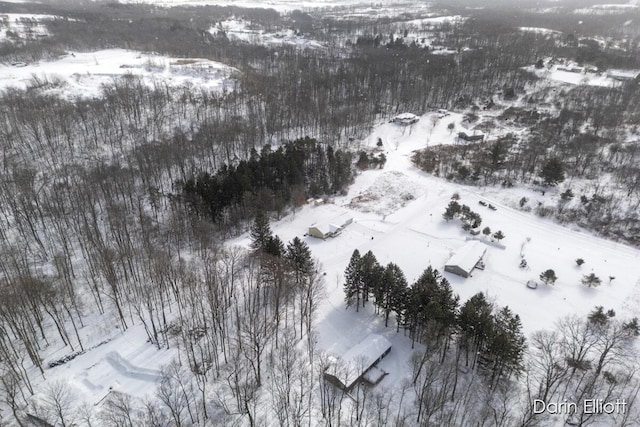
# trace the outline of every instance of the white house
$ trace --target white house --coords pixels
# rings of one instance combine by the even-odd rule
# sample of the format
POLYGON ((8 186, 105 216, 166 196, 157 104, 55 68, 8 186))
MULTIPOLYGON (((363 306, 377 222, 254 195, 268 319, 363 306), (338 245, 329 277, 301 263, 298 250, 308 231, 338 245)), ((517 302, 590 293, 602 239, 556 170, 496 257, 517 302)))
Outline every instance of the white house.
POLYGON ((370 334, 361 341, 342 355, 335 359, 333 363, 325 370, 324 375, 326 379, 335 385, 349 391, 359 380, 364 379, 372 383, 378 382, 385 373, 374 366, 390 352, 392 344, 384 337, 377 334, 370 334))
POLYGON ((317 223, 311 225, 308 229, 308 235, 318 238, 325 239, 329 237, 333 237, 339 235, 344 229, 347 226, 353 222, 353 217, 352 217, 346 213, 334 218, 329 222, 317 223))

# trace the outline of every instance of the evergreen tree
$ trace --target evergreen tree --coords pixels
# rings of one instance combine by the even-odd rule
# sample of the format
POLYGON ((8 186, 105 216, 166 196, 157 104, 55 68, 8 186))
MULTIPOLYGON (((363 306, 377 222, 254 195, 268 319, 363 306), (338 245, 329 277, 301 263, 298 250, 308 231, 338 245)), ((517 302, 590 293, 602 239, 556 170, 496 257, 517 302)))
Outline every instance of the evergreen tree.
POLYGON ((438 271, 429 266, 422 274, 410 289, 407 310, 407 320, 411 333, 412 339, 424 342, 429 342, 433 345, 441 346, 444 355, 448 347, 451 334, 455 328, 459 303, 459 297, 454 294, 448 281, 440 275, 438 271))
POLYGON ((589 313, 588 317, 589 325, 601 328, 605 326, 609 322, 610 318, 615 317, 615 312, 612 310, 610 310, 605 314, 603 306, 596 306, 594 310, 589 313))
POLYGON ((486 351, 487 341, 492 332, 493 326, 493 319, 492 317, 493 305, 488 301, 483 293, 478 293, 465 302, 460 309, 458 317, 458 326, 460 331, 460 335, 458 345, 465 355, 465 366, 469 366, 470 362, 473 369, 480 355, 484 355, 486 351), (470 361, 469 357, 470 353, 473 357, 470 361))
POLYGON ((637 317, 632 318, 629 322, 625 322, 623 325, 623 329, 627 331, 631 336, 636 336, 636 337, 640 335, 640 326, 637 317))
POLYGON ((488 358, 490 362, 485 369, 491 373, 490 385, 496 384, 504 377, 508 377, 512 374, 518 375, 523 369, 523 360, 526 347, 526 340, 523 334, 521 322, 518 314, 514 315, 508 307, 503 307, 493 318, 493 329, 489 339, 488 348, 488 358))
POLYGON ((410 292, 408 284, 404 275, 398 266, 399 272, 394 272, 396 279, 394 283, 396 287, 390 291, 390 304, 391 310, 396 314, 397 332, 399 332, 400 326, 405 324, 405 319, 409 302, 409 298, 410 292), (402 273, 401 279, 398 273, 402 273))
POLYGON ((494 233, 493 238, 497 240, 498 242, 503 239, 505 238, 505 237, 504 233, 500 230, 498 230, 498 231, 494 233))
POLYGON ((406 293, 408 286, 404 273, 398 265, 390 262, 385 269, 381 288, 383 289, 380 305, 383 311, 385 318, 385 326, 388 326, 389 317, 391 312, 394 311, 398 314, 398 318, 401 318, 401 314, 405 305, 406 293))
POLYGON ((284 244, 277 234, 276 236, 272 236, 268 237, 266 242, 262 250, 265 255, 269 255, 273 257, 279 258, 285 255, 286 250, 284 244))
POLYGON ((601 279, 593 273, 588 274, 590 275, 584 275, 581 281, 582 284, 589 287, 596 287, 600 285, 601 283, 601 279))
POLYGON ((368 251, 361 259, 360 264, 360 268, 362 279, 362 302, 363 308, 371 292, 375 293, 377 289, 381 287, 384 273, 384 268, 379 264, 372 251, 368 251))
POLYGON ((544 185, 555 185, 560 182, 564 181, 564 167, 563 162, 559 159, 554 157, 549 159, 545 164, 541 170, 540 175, 544 180, 544 185))
POLYGON ((293 272, 296 284, 299 285, 311 275, 313 271, 314 265, 310 249, 308 245, 298 237, 295 237, 287 246, 285 255, 293 272))
POLYGON ((350 261, 345 271, 345 283, 344 287, 346 304, 348 308, 355 303, 357 312, 359 309, 360 301, 363 284, 363 281, 361 269, 361 257, 359 252, 356 248, 351 256, 350 261))
POLYGON ((562 193, 561 194, 561 200, 567 202, 574 198, 574 195, 571 189, 569 187, 567 190, 562 193))
POLYGON ((554 285, 557 279, 557 277, 553 269, 548 269, 540 274, 540 280, 544 283, 548 285, 554 285))
POLYGON ((359 156, 358 160, 356 164, 359 169, 364 170, 368 169, 369 167, 370 160, 366 152, 362 151, 359 154, 359 156))
POLYGON ((469 224, 471 228, 476 228, 480 226, 482 222, 481 216, 478 213, 474 212, 470 212, 464 219, 466 224, 469 224))
POLYGON ((453 200, 452 200, 447 207, 443 215, 443 217, 448 223, 448 221, 453 219, 458 215, 459 215, 461 211, 461 207, 459 203, 457 201, 453 200))
POLYGON ((251 242, 250 246, 255 252, 263 252, 272 237, 272 232, 270 228, 268 216, 262 211, 258 211, 254 219, 254 221, 250 229, 250 234, 251 242))

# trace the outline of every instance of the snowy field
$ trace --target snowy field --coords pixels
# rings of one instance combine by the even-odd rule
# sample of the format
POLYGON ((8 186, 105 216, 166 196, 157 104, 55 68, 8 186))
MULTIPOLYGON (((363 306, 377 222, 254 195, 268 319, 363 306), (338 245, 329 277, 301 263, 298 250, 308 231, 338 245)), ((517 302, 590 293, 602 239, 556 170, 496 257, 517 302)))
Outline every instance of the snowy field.
MULTIPOLYGON (((587 315, 597 304, 615 310, 619 318, 635 317, 640 303, 640 250, 595 237, 589 233, 560 226, 550 221, 512 208, 514 202, 525 196, 533 202, 545 203, 544 196, 522 188, 503 189, 461 186, 436 178, 417 169, 411 162, 412 152, 430 146, 456 143, 456 133, 468 130, 461 114, 454 113, 440 119, 436 113, 426 113, 411 127, 382 122, 362 143, 362 147, 374 150, 378 139, 382 140, 387 161, 384 169, 360 172, 346 195, 319 206, 308 205, 270 226, 285 243, 297 236, 305 240, 320 263, 327 294, 319 307, 316 330, 319 350, 340 355, 370 333, 380 333, 392 343, 392 352, 377 365, 388 374, 378 387, 397 387, 406 374, 412 350, 410 339, 396 329, 394 321, 386 328, 382 316, 373 313, 372 303, 359 312, 345 309, 343 288, 345 268, 354 249, 363 254, 371 249, 382 266, 392 261, 401 266, 410 284, 430 265, 442 272, 444 264, 457 249, 463 246, 470 235, 462 231, 457 221, 445 222, 441 215, 454 194, 482 216, 482 226, 504 232, 506 250, 487 244, 484 271, 475 270, 472 277, 466 279, 443 272, 462 302, 478 292, 484 292, 499 306, 507 305, 521 317, 526 336, 540 329, 552 329, 557 320, 569 314, 587 315), (339 236, 324 241, 305 235, 310 224, 323 222, 345 213, 355 219, 339 236), (546 269, 554 269, 559 279, 554 286, 542 285, 533 290, 526 287, 526 282, 536 278, 546 269), (604 281, 598 288, 587 288, 580 283, 582 275, 594 273, 604 281), (479 205, 481 200, 498 208, 494 212, 479 205), (527 260, 528 269, 518 267, 523 257, 527 260), (583 258, 586 263, 578 268, 576 258, 583 258), (447 129, 451 122, 456 130, 447 129)), ((72 97, 95 97, 100 95, 100 86, 128 73, 141 77, 146 84, 163 83, 172 86, 190 85, 213 90, 233 85, 232 75, 236 70, 223 64, 199 58, 174 58, 119 49, 111 49, 88 53, 73 52, 54 61, 16 65, 0 63, 0 89, 12 87, 31 88, 72 97)), ((69 384, 74 395, 91 406, 98 405, 111 390, 143 399, 155 393, 160 377, 160 370, 179 354, 177 349, 159 350, 147 342, 143 325, 135 325, 121 335, 118 330, 92 331, 108 341, 75 358, 72 363, 46 370, 47 383, 63 381, 69 384)), ((361 5, 362 16, 379 12, 388 5, 407 5, 406 1, 387 0, 382 7, 355 0, 296 2, 289 0, 254 1, 148 0, 163 5, 187 5, 210 4, 273 8, 282 11, 304 8, 361 5)), ((289 31, 270 33, 250 29, 242 19, 231 19, 211 28, 213 34, 223 30, 228 37, 260 44, 286 44, 316 48, 323 45, 289 31)), ((530 67, 530 71, 557 84, 588 85, 611 87, 620 83, 603 75, 566 72, 554 67, 549 70, 530 67)), ((464 18, 457 16, 442 16, 406 22, 406 26, 427 27, 464 18)), ((46 364, 62 356, 65 349, 51 349, 46 364)), ((246 235, 228 243, 247 248, 250 242, 246 235)), ((33 25, 31 34, 46 36, 44 28, 33 25)), ((547 29, 523 27, 522 31, 553 32, 547 29)), ((12 18, 16 32, 22 21, 12 18)), ((105 325, 114 325, 113 319, 101 319, 105 325)), ((418 31, 408 36, 420 39, 418 31)))
MULTIPOLYGON (((392 261, 402 268, 410 284, 430 265, 442 272, 444 263, 469 237, 456 221, 446 222, 441 217, 453 194, 458 192, 461 201, 483 216, 483 226, 504 232, 504 250, 488 243, 484 271, 475 270, 472 277, 466 279, 443 272, 462 302, 478 292, 484 292, 499 306, 507 305, 521 317, 526 336, 540 329, 551 329, 559 318, 573 313, 584 316, 597 305, 616 310, 620 319, 635 316, 640 299, 640 250, 597 238, 587 233, 569 229, 532 215, 510 208, 511 201, 525 195, 535 201, 530 190, 512 188, 507 190, 460 186, 429 175, 415 168, 410 159, 413 151, 428 146, 456 143, 455 133, 463 129, 463 115, 454 113, 442 118, 436 113, 426 113, 416 124, 405 126, 382 122, 361 144, 374 151, 378 139, 382 139, 387 161, 384 169, 368 170, 360 173, 346 195, 319 206, 308 205, 272 224, 272 230, 286 242, 297 236, 305 240, 320 263, 327 295, 320 304, 316 324, 318 350, 338 355, 342 354, 370 333, 380 333, 392 343, 392 351, 379 363, 378 367, 388 373, 377 387, 396 388, 407 377, 412 349, 411 341, 403 332, 397 333, 394 320, 385 328, 383 317, 374 313, 371 303, 359 312, 345 308, 343 286, 345 269, 354 248, 363 253, 371 250, 383 266, 392 261), (355 219, 339 236, 325 240, 305 236, 310 224, 326 222, 346 212, 355 219), (541 272, 553 268, 559 278, 554 286, 541 285, 535 290, 527 288, 526 282, 539 276, 541 272), (592 272, 603 279, 602 286, 588 289, 580 283, 581 277, 592 272), (497 206, 496 212, 479 205, 480 200, 497 206), (530 269, 522 269, 518 266, 524 255, 530 269), (576 258, 584 258, 585 264, 578 268, 576 258), (454 123, 456 131, 448 129, 449 123, 454 123)), ((160 377, 160 370, 179 354, 177 349, 158 350, 148 342, 142 325, 135 325, 122 334, 116 329, 98 331, 96 336, 112 338, 62 366, 46 370, 48 385, 61 380, 69 383, 73 394, 92 406, 100 403, 111 390, 142 399, 154 393, 160 377)), ((245 235, 228 243, 233 246, 248 247, 249 238, 245 235)), ((54 349, 45 364, 64 355, 54 349)), ((103 319, 104 326, 117 323, 110 319, 103 319)))
POLYGON ((593 5, 590 7, 577 9, 573 12, 577 14, 592 15, 604 15, 623 14, 639 10, 640 6, 632 3, 621 3, 619 4, 599 4, 593 5))
POLYGON ((531 32, 541 34, 553 35, 554 34, 562 34, 562 32, 560 31, 539 27, 519 27, 519 30, 525 32, 531 32))
POLYGON ((53 61, 24 64, 0 64, 0 89, 11 87, 37 89, 45 92, 60 94, 69 98, 82 97, 96 97, 100 95, 102 84, 113 82, 114 78, 126 75, 140 76, 146 84, 162 83, 172 86, 192 85, 205 89, 220 89, 227 85, 234 85, 230 77, 235 70, 221 63, 198 58, 174 58, 121 49, 110 49, 93 52, 83 53, 77 52, 68 54, 53 61))
POLYGON ((611 78, 605 74, 601 74, 580 72, 574 72, 561 70, 559 66, 554 66, 549 69, 537 69, 533 66, 525 68, 540 78, 563 83, 567 83, 573 85, 584 85, 606 87, 613 87, 621 85, 621 82, 611 78))
POLYGON ((297 46, 301 48, 319 48, 323 46, 320 42, 306 38, 304 35, 297 34, 293 29, 285 30, 274 32, 270 32, 260 29, 252 29, 249 22, 240 18, 233 18, 220 22, 208 30, 213 36, 223 32, 231 40, 237 40, 253 44, 258 44, 270 46, 275 45, 282 45, 297 46))
MULTIPOLYGON (((483 217, 482 227, 488 226, 494 231, 501 230, 507 237, 502 241, 506 250, 488 244, 484 271, 475 270, 472 277, 465 279, 447 272, 443 273, 463 302, 478 292, 483 292, 499 306, 508 306, 521 317, 524 331, 527 336, 537 330, 554 328, 555 321, 569 314, 587 315, 596 305, 614 309, 620 318, 637 317, 637 307, 640 302, 640 250, 560 226, 550 221, 510 208, 511 200, 525 196, 536 199, 530 190, 514 188, 506 190, 461 186, 435 178, 414 168, 410 159, 412 152, 428 145, 456 143, 447 126, 452 121, 460 126, 461 115, 454 114, 438 121, 435 113, 428 113, 412 126, 404 127, 388 123, 380 125, 363 143, 373 149, 378 138, 382 139, 388 160, 384 169, 366 171, 360 174, 346 196, 334 199, 333 203, 317 206, 308 206, 272 225, 272 230, 286 242, 297 236, 304 238, 321 264, 326 283, 327 299, 319 309, 318 342, 321 350, 340 354, 369 333, 380 333, 393 343, 392 353, 380 362, 380 367, 390 373, 381 383, 381 387, 393 387, 406 375, 407 363, 411 353, 411 341, 401 333, 395 333, 395 323, 385 327, 382 316, 374 314, 371 306, 359 313, 345 309, 343 288, 344 272, 352 252, 357 248, 361 254, 371 250, 383 266, 392 261, 402 268, 410 284, 430 265, 442 272, 444 264, 456 249, 460 248, 469 237, 456 221, 445 222, 441 215, 455 192, 461 196, 460 202, 468 205, 483 217), (324 240, 304 236, 310 224, 326 221, 344 213, 353 216, 354 222, 337 237, 324 240), (554 286, 541 285, 535 290, 527 288, 526 281, 535 280, 546 269, 554 269, 559 279, 554 286), (588 289, 580 283, 582 276, 593 272, 602 279, 602 286, 588 289), (480 200, 498 207, 495 212, 479 205, 480 200), (519 268, 523 256, 530 268, 519 268), (586 262, 579 268, 575 261, 582 257, 586 262)), ((247 247, 249 241, 246 236, 230 243, 247 247)))
POLYGON ((122 3, 149 3, 167 7, 182 5, 190 5, 197 6, 202 5, 233 6, 249 8, 258 8, 273 9, 280 12, 286 12, 294 10, 309 10, 323 8, 330 8, 346 6, 354 6, 360 8, 369 8, 373 5, 386 8, 392 6, 412 4, 416 5, 419 2, 409 2, 406 0, 386 0, 373 2, 362 0, 305 0, 301 1, 293 0, 123 0, 122 3))
POLYGON ((27 14, 10 13, 6 14, 0 14, 0 42, 12 42, 38 39, 46 37, 49 35, 47 28, 42 22, 47 20, 62 19, 58 16, 38 14, 27 14))

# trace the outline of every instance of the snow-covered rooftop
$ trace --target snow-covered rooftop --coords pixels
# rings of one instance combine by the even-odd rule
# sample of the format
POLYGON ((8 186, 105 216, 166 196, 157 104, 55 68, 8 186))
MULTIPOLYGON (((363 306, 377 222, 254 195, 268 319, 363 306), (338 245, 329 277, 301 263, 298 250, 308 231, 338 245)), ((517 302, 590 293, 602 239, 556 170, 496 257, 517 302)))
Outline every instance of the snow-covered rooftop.
POLYGON ((395 117, 396 119, 403 120, 408 120, 417 118, 417 116, 411 113, 403 113, 395 117))
POLYGON ((389 351, 392 345, 383 335, 372 333, 365 337, 362 341, 347 351, 342 355, 334 368, 334 374, 348 390, 360 377, 364 373, 375 363, 389 351))
POLYGON ((469 273, 471 272, 477 263, 482 257, 486 251, 486 247, 482 242, 474 240, 466 241, 465 245, 458 249, 445 265, 445 267, 457 267, 469 273))
POLYGON ((607 71, 607 76, 611 78, 618 79, 631 80, 637 78, 640 74, 640 70, 625 70, 615 69, 611 69, 607 71))
POLYGON ((378 334, 370 334, 355 346, 348 350, 341 358, 346 363, 358 363, 363 362, 362 366, 367 368, 373 364, 377 360, 391 347, 391 343, 384 337, 378 334))

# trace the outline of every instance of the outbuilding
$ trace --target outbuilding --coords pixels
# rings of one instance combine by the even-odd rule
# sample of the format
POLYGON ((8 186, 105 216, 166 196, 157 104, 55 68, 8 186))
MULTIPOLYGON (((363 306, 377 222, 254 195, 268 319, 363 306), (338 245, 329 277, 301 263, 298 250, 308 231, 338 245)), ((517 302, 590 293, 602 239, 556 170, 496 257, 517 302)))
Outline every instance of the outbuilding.
POLYGON ((470 276, 472 271, 482 260, 487 248, 482 242, 475 240, 471 240, 466 242, 464 246, 457 250, 446 263, 444 269, 446 271, 466 278, 470 276))
POLYGON ((625 70, 611 69, 607 71, 607 77, 620 81, 640 80, 640 71, 636 70, 625 70))

